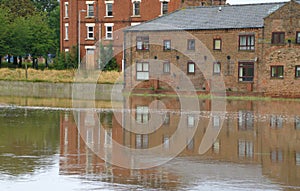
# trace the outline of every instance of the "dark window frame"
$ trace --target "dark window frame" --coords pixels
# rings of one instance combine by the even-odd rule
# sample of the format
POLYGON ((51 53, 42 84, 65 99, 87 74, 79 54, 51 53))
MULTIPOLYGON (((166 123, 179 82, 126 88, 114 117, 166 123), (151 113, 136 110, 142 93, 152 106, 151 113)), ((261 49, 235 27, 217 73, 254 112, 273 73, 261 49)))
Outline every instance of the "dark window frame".
POLYGON ((166 51, 170 51, 171 49, 171 40, 164 40, 163 43, 163 50, 166 51), (169 49, 166 45, 166 43, 169 42, 169 49))
POLYGON ((254 51, 255 49, 255 35, 253 34, 249 35, 239 35, 239 46, 238 46, 240 51, 254 51), (245 45, 241 45, 241 38, 244 37, 246 38, 246 43, 245 45), (252 40, 253 37, 253 44, 251 44, 252 40))
POLYGON ((149 42, 149 36, 137 36, 136 39, 136 50, 139 51, 149 51, 150 47, 149 42), (139 48, 138 43, 139 42, 141 42, 141 48, 139 48))
POLYGON ((161 5, 163 7, 161 8, 162 10, 161 14, 163 15, 168 14, 169 6, 169 2, 165 1, 163 1, 161 5))
POLYGON ((295 68, 295 78, 299 78, 300 80, 300 65, 296 65, 295 68), (297 72, 299 68, 299 73, 297 73, 297 72))
POLYGON ((254 62, 239 62, 238 65, 238 74, 239 82, 253 82, 254 80, 254 68, 255 70, 254 62), (253 75, 252 76, 247 74, 245 76, 244 73, 241 77, 240 72, 240 70, 241 66, 242 68, 247 70, 246 73, 250 73, 249 72, 248 70, 252 68, 253 68, 253 72, 252 70, 253 75))
POLYGON ((187 42, 187 50, 195 50, 195 39, 188 39, 187 42))
POLYGON ((221 51, 222 49, 222 39, 220 38, 215 38, 217 39, 213 39, 213 50, 221 51), (220 41, 220 48, 216 48, 216 42, 219 41, 220 41))
POLYGON ((300 44, 300 31, 297 31, 296 34, 296 44, 300 44))
POLYGON ((274 79, 283 79, 284 77, 284 66, 282 65, 272 65, 274 66, 270 66, 270 77, 274 79), (282 75, 279 74, 280 70, 278 69, 282 68, 282 75), (276 70, 274 74, 273 73, 273 68, 276 70))
POLYGON ((188 61, 187 66, 187 74, 191 74, 194 75, 196 70, 195 65, 196 67, 195 62, 191 61, 188 61), (190 70, 190 65, 193 65, 194 67, 194 71, 192 72, 190 72, 189 68, 190 70))
POLYGON ((272 44, 275 45, 281 45, 285 44, 285 32, 272 32, 272 44), (281 36, 282 34, 283 36, 283 37, 281 36))

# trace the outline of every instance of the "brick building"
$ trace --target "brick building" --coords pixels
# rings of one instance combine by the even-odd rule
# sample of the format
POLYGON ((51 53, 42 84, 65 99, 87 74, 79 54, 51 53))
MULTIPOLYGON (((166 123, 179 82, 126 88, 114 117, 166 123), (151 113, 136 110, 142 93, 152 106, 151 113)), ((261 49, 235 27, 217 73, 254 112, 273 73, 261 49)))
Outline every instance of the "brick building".
MULTIPOLYGON (((123 43, 122 32, 115 32, 129 26, 136 25, 140 23, 169 13, 186 6, 201 6, 225 4, 226 0, 106 0, 92 0, 88 1, 84 0, 78 0, 74 1, 68 0, 61 0, 60 3, 61 8, 60 17, 61 38, 60 45, 60 50, 66 52, 71 51, 73 46, 80 46, 80 57, 82 58, 86 55, 95 55, 96 43, 100 41, 105 45, 112 43, 115 49, 119 54, 117 57, 118 64, 121 65, 122 55, 122 49, 123 43), (80 30, 80 40, 78 38, 80 30), (80 21, 80 27, 79 24, 79 19, 80 21)), ((97 63, 92 63, 90 67, 97 67, 97 63)))
POLYGON ((225 6, 200 7, 183 9, 159 18, 125 30, 125 43, 126 47, 124 56, 126 70, 125 75, 126 88, 168 90, 186 90, 184 80, 190 80, 197 92, 221 91, 234 92, 258 93, 273 96, 300 97, 300 88, 299 84, 300 76, 300 25, 298 21, 300 17, 300 6, 299 1, 292 1, 285 3, 271 3, 225 6))

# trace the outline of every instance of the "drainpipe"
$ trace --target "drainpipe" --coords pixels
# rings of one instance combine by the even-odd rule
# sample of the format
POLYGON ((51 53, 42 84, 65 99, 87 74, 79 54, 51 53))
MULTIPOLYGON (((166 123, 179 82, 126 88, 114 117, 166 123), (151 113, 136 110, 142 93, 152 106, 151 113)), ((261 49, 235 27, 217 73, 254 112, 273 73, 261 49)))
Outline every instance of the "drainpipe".
POLYGON ((126 41, 127 31, 124 31, 124 35, 123 50, 123 63, 122 70, 124 78, 123 88, 127 87, 126 86, 126 70, 125 72, 126 68, 126 45, 127 47, 126 41))

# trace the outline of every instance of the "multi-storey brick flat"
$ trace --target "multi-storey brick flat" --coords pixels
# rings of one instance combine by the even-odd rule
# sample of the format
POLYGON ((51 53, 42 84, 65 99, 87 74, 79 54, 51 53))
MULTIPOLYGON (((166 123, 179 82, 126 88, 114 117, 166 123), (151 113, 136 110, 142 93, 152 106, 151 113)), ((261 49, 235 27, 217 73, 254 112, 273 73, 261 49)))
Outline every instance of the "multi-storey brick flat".
POLYGON ((271 3, 240 5, 232 5, 205 7, 197 7, 182 9, 170 14, 125 30, 125 78, 126 88, 164 90, 170 90, 183 91, 187 90, 187 81, 191 81, 196 92, 218 91, 256 93, 273 96, 300 97, 300 22, 300 1, 292 1, 284 3, 271 3))
MULTIPOLYGON (((129 26, 140 24, 140 23, 169 13, 186 6, 204 6, 225 4, 227 0, 106 0, 92 0, 88 1, 84 0, 60 0, 61 10, 60 17, 61 33, 60 39, 61 39, 60 47, 61 51, 67 52, 70 51, 73 46, 80 46, 80 57, 82 58, 86 55, 95 55, 96 43, 100 41, 105 45, 112 43, 119 53, 116 57, 119 65, 121 66, 122 58, 122 42, 121 32, 115 34, 115 32, 129 26)), ((98 68, 97 62, 93 62, 89 68, 98 68)))

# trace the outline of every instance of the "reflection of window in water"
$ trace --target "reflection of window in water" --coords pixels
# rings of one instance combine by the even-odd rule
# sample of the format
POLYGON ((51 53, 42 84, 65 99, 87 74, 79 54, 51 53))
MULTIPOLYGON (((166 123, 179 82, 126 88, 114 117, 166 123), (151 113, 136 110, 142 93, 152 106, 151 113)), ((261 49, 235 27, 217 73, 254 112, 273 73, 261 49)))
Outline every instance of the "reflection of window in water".
POLYGON ((111 146, 112 144, 112 130, 109 128, 105 130, 105 146, 111 146))
POLYGON ((64 115, 64 121, 67 122, 69 121, 69 115, 70 114, 66 113, 64 115))
POLYGON ((219 154, 220 148, 220 142, 218 138, 213 144, 212 147, 212 149, 215 154, 219 154))
POLYGON ((195 119, 194 116, 188 116, 187 120, 188 124, 188 127, 194 127, 195 123, 195 119))
POLYGON ((252 158, 253 156, 253 143, 252 141, 240 140, 239 139, 238 146, 238 154, 240 158, 252 158))
POLYGON ((213 116, 213 128, 217 128, 216 129, 220 128, 220 116, 215 116, 217 115, 213 116))
POLYGON ((299 166, 300 166, 300 152, 296 152, 295 157, 296 165, 299 166))
POLYGON ((239 111, 238 114, 238 129, 241 130, 253 130, 254 126, 254 117, 253 112, 249 111, 239 111))
POLYGON ((169 149, 170 145, 169 138, 169 136, 165 135, 163 137, 163 148, 165 149, 169 149))
POLYGON ((137 106, 136 111, 136 121, 140 123, 147 123, 149 119, 149 110, 148 106, 137 106))
POLYGON ((194 138, 190 140, 187 140, 187 150, 188 150, 192 151, 194 148, 194 138))
POLYGON ((149 143, 148 135, 146 134, 142 135, 140 134, 136 134, 136 149, 143 149, 148 148, 148 141, 149 143))
POLYGON ((170 123, 170 113, 168 112, 166 113, 165 113, 163 121, 163 125, 164 124, 166 125, 170 123))
POLYGON ((300 117, 298 116, 296 116, 295 119, 295 128, 296 130, 300 130, 300 117))
POLYGON ((86 142, 88 145, 93 144, 93 128, 88 128, 86 134, 86 142))
POLYGON ((283 126, 283 118, 281 116, 271 115, 270 122, 270 127, 273 128, 282 128, 283 126))
POLYGON ((283 152, 280 150, 275 150, 271 151, 271 161, 274 162, 282 162, 283 160, 283 152))

